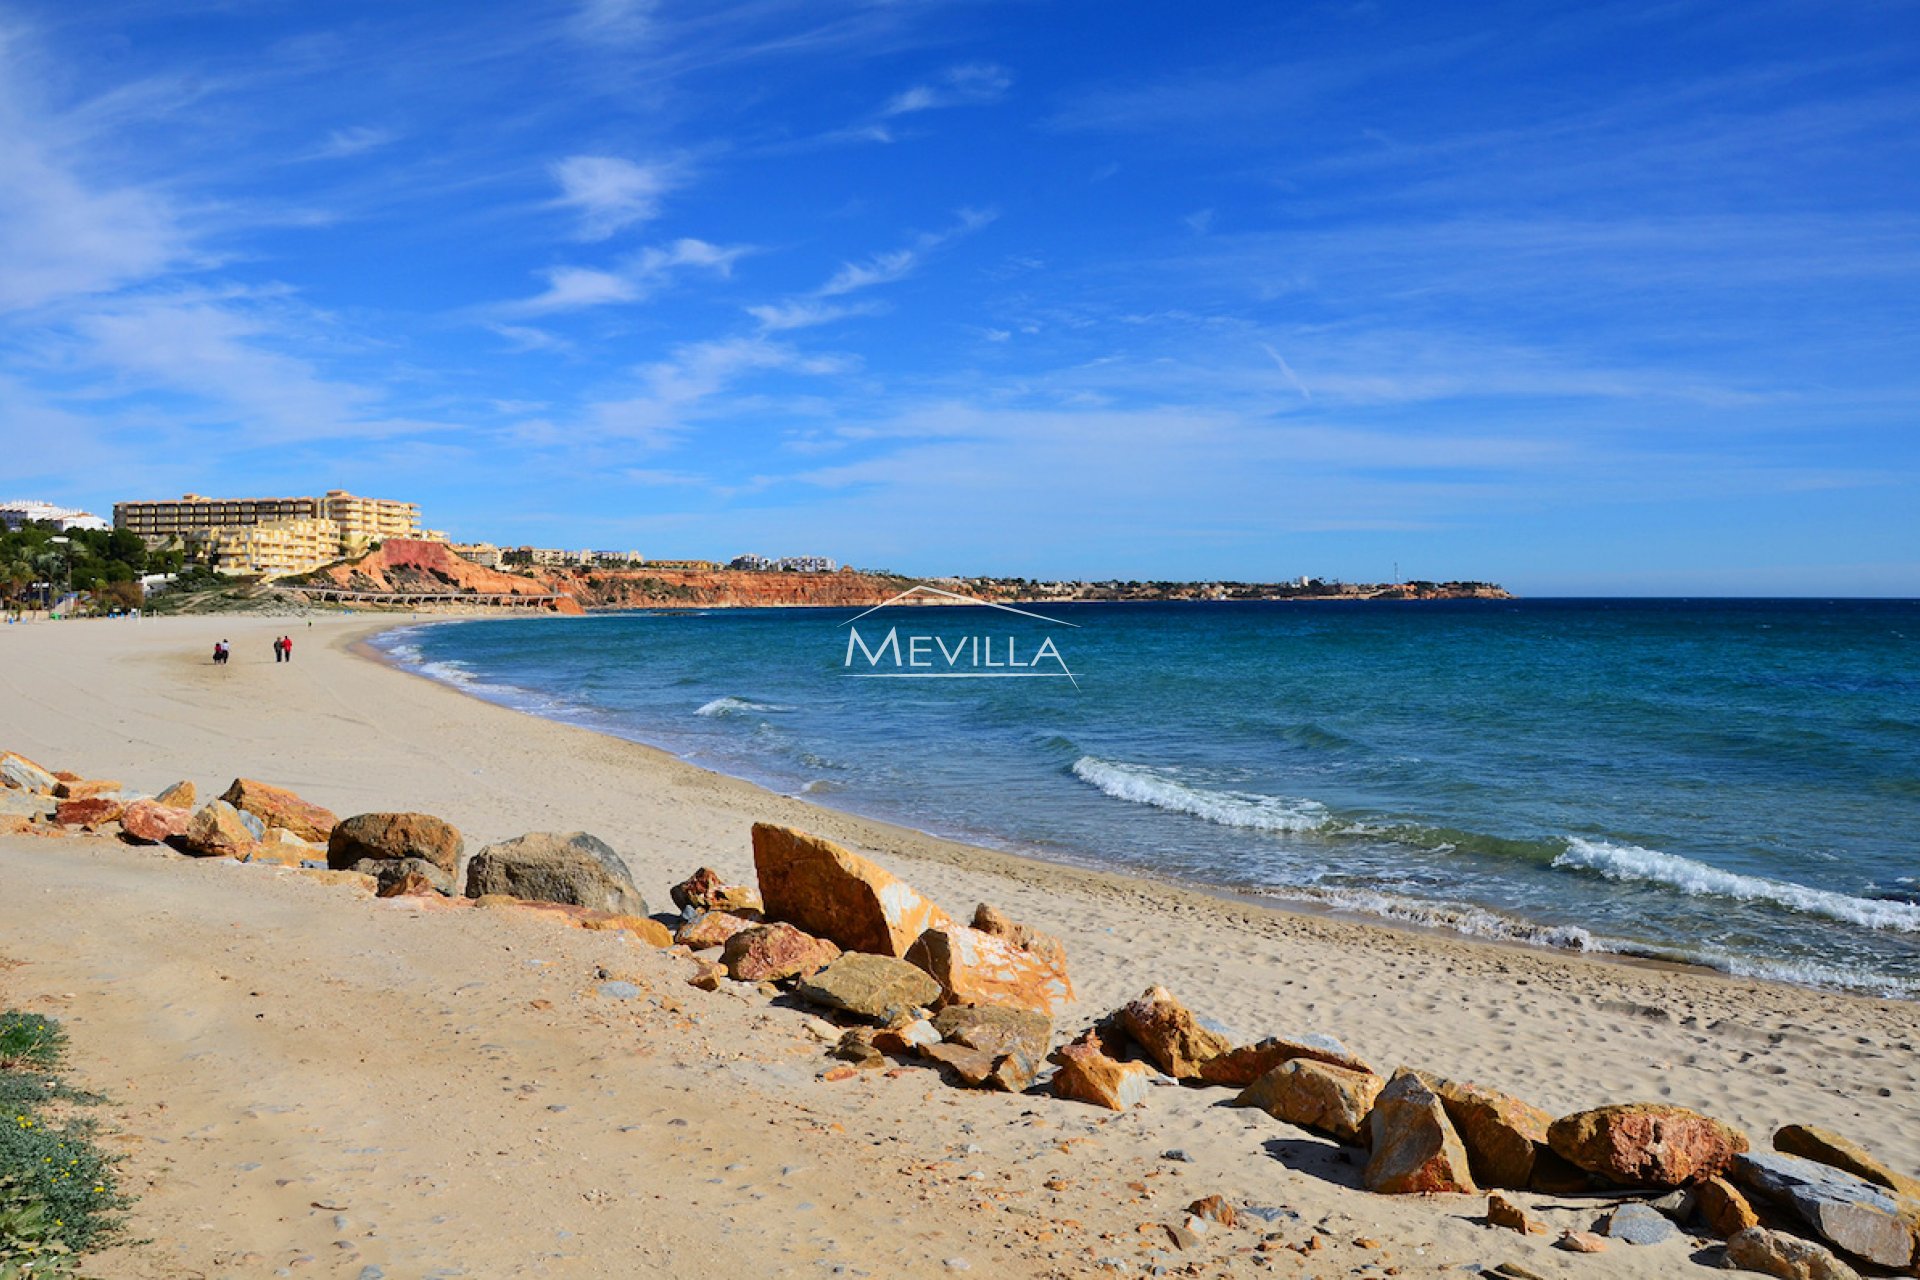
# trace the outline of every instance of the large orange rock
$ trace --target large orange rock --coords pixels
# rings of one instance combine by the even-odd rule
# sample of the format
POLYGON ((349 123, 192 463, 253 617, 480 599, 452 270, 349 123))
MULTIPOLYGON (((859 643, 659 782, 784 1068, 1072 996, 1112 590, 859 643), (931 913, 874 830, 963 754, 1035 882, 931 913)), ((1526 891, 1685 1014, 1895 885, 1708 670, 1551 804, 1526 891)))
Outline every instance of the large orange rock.
POLYGON ((1307 1058, 1288 1059, 1246 1088, 1236 1100, 1236 1105, 1256 1107, 1281 1120, 1352 1143, 1365 1144, 1367 1119, 1386 1082, 1377 1074, 1350 1069, 1307 1058))
POLYGON ((815 972, 829 963, 842 952, 833 941, 812 936, 785 922, 753 927, 735 934, 726 942, 722 960, 732 978, 742 981, 774 981, 815 972))
MULTIPOLYGON (((505 894, 487 894, 463 900, 490 910, 506 910, 527 913, 570 927, 593 931, 624 931, 647 945, 664 948, 673 944, 672 934, 663 924, 646 916, 604 910, 572 904, 521 898, 505 894)), ((399 896, 389 892, 389 882, 383 880, 380 897, 399 896)))
POLYGON ((1050 1059, 1059 1066, 1051 1081, 1051 1089, 1057 1097, 1085 1102, 1117 1111, 1124 1111, 1145 1099, 1151 1088, 1152 1070, 1147 1064, 1133 1061, 1119 1061, 1108 1055, 1098 1032, 1090 1032, 1054 1052, 1050 1059))
POLYGON ((398 861, 416 857, 435 866, 450 883, 456 875, 464 841, 457 829, 439 818, 419 813, 363 813, 338 822, 329 834, 327 859, 330 868, 351 869, 365 861, 398 861))
POLYGON ((945 1003, 1010 1006, 1052 1015, 1073 997, 1072 987, 1064 972, 1053 967, 1043 956, 1021 948, 1008 939, 961 925, 927 929, 906 953, 905 959, 926 972, 940 985, 945 1003))
POLYGON ((305 840, 326 842, 338 820, 334 812, 304 800, 292 791, 247 778, 236 778, 220 798, 242 811, 256 815, 267 827, 283 829, 305 840))
POLYGON ((1549 1142, 1553 1151, 1574 1165, 1625 1186, 1672 1187, 1696 1183, 1726 1171, 1738 1155, 1748 1150, 1747 1137, 1724 1123, 1688 1109, 1667 1104, 1644 1102, 1608 1106, 1563 1117, 1549 1127, 1549 1142))
POLYGON ((1451 1125, 1439 1096, 1413 1071, 1403 1069, 1397 1072, 1376 1100, 1368 1119, 1372 1153, 1363 1173, 1363 1185, 1380 1194, 1477 1193, 1465 1148, 1451 1125))
POLYGON ((1270 1037, 1253 1044, 1232 1049, 1200 1064, 1198 1077, 1206 1083, 1244 1088, 1286 1061, 1302 1058, 1318 1061, 1352 1070, 1373 1074, 1373 1067, 1358 1056, 1333 1047, 1279 1037, 1270 1037))
POLYGON ((172 808, 189 811, 194 809, 197 799, 197 789, 191 781, 182 780, 171 785, 154 797, 156 803, 172 808))
POLYGON ((1481 1186, 1526 1190, 1531 1186, 1539 1153, 1548 1146, 1548 1131, 1554 1118, 1548 1112, 1510 1095, 1475 1085, 1424 1075, 1425 1082, 1440 1097, 1446 1113, 1467 1150, 1472 1173, 1481 1186))
POLYGON ((59 825, 95 828, 120 819, 124 811, 124 804, 119 800, 102 796, 59 801, 56 808, 54 821, 59 825))
POLYGON ((156 800, 137 800, 126 806, 120 818, 123 836, 130 841, 142 843, 159 843, 185 835, 191 816, 187 811, 160 803, 156 800))
POLYGON ((1208 1061, 1232 1049, 1231 1042, 1224 1036, 1201 1025, 1195 1016, 1163 987, 1155 986, 1120 1010, 1120 1017, 1127 1033, 1165 1073, 1181 1080, 1200 1079, 1200 1068, 1208 1061))
POLYGON ((945 912, 875 864, 830 841, 786 827, 757 822, 752 830, 755 864, 766 915, 832 941, 844 949, 901 957, 926 930, 953 924, 945 912))
POLYGON ((253 832, 240 817, 239 812, 226 802, 216 800, 196 811, 190 819, 186 830, 177 843, 185 851, 195 856, 243 858, 249 854, 256 842, 253 832))

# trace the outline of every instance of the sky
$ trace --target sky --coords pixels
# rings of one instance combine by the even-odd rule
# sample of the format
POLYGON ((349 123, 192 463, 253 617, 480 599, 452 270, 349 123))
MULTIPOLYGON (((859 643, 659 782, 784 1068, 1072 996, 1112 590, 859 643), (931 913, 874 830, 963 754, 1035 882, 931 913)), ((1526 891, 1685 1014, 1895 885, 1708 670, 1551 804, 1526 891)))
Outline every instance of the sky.
POLYGON ((914 574, 1160 579, 1484 578, 1528 594, 1920 595, 1920 5, 1912 2, 1160 3, 1023 0, 379 0, 0 0, 0 493, 108 510, 115 500, 353 492, 419 501, 426 523, 460 540, 638 551, 649 558, 811 554, 914 574))

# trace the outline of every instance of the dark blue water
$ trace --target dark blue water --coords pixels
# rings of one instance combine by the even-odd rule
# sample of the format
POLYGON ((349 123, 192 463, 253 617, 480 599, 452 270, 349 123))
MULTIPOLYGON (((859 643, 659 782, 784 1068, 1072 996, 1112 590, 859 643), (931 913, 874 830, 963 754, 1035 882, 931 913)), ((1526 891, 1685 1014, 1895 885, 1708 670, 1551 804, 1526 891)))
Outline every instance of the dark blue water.
POLYGON ((748 610, 430 625, 386 638, 402 663, 511 705, 663 746, 698 762, 838 807, 1050 858, 1124 868, 1487 936, 1685 959, 1740 973, 1909 997, 1920 995, 1920 603, 1845 601, 1464 601, 1439 603, 1064 605, 1044 610, 1078 626, 1055 627, 970 608, 892 610, 857 623, 871 644, 894 622, 907 632, 1008 637, 1023 656, 1050 634, 1075 679, 852 679, 844 663, 851 610, 748 610))

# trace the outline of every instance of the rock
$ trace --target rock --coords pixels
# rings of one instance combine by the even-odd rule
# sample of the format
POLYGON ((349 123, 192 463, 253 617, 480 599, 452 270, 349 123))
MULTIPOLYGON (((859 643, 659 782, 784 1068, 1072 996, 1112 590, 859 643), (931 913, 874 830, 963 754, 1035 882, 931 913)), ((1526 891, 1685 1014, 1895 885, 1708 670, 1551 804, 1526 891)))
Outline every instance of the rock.
POLYGON ((767 917, 788 922, 850 950, 901 957, 927 929, 951 926, 952 921, 943 911, 880 867, 830 841, 785 827, 758 822, 751 830, 756 870, 767 917))
POLYGON ((940 986, 922 970, 899 958, 849 951, 798 983, 796 993, 805 1001, 884 1024, 938 1000, 940 986))
POLYGON ((328 838, 328 866, 337 869, 353 868, 364 861, 421 859, 439 868, 450 893, 465 844, 457 829, 440 819, 424 813, 363 813, 338 822, 328 838))
POLYGON ((1001 1006, 953 1006, 946 1007, 933 1020, 933 1026, 945 1042, 992 1055, 994 1062, 984 1082, 1007 1092, 1021 1092, 1029 1085, 1046 1059, 1051 1042, 1052 1022, 1046 1015, 1033 1011, 1001 1006))
POLYGON ((464 893, 469 899, 497 893, 528 900, 560 903, 623 914, 646 916, 650 908, 633 883, 624 862, 608 844, 587 832, 578 831, 562 833, 535 832, 483 847, 468 863, 464 893))
POLYGON ((247 778, 236 778, 220 798, 243 812, 254 814, 267 826, 282 828, 306 840, 326 842, 338 820, 334 812, 304 800, 292 791, 247 778))
POLYGON ((1723 1238, 1728 1238, 1749 1227, 1759 1225, 1758 1216, 1742 1193, 1723 1177, 1715 1175, 1699 1185, 1696 1208, 1700 1218, 1710 1231, 1723 1238))
POLYGON ((1489 1194, 1486 1215, 1487 1222, 1490 1226, 1508 1229, 1525 1234, 1543 1233, 1545 1228, 1529 1219, 1520 1207, 1498 1193, 1489 1194))
POLYGON ((52 795, 59 781, 55 775, 24 756, 11 752, 0 752, 0 783, 9 788, 47 795, 52 795))
POLYGON ((1630 1203, 1618 1206, 1607 1215, 1603 1225, 1603 1232, 1607 1237, 1638 1246, 1659 1244, 1679 1236, 1678 1228, 1664 1214, 1646 1204, 1630 1203))
POLYGON ((380 880, 377 889, 377 896, 381 898, 438 894, 440 890, 427 876, 416 871, 408 871, 399 875, 380 880))
POLYGON ((1072 987, 1064 972, 1039 954, 1019 948, 1005 938, 963 926, 950 924, 926 930, 906 952, 906 959, 928 973, 939 986, 944 1001, 961 1004, 1000 1004, 1031 1010, 1051 1016, 1059 1006, 1073 999, 1072 987))
POLYGON ((1231 1203, 1217 1193, 1192 1202, 1188 1207, 1188 1213, 1196 1217, 1230 1228, 1236 1226, 1238 1219, 1236 1211, 1231 1203))
POLYGON ((290 845, 277 841, 263 841, 255 844, 239 856, 239 860, 251 864, 273 865, 290 868, 301 867, 308 857, 298 846, 290 845))
MULTIPOLYGON (((983 1087, 992 1082, 1002 1056, 956 1043, 942 1042, 927 1046, 921 1050, 922 1056, 947 1068, 957 1082, 967 1087, 983 1087)), ((1017 1088, 1006 1090, 1017 1093, 1017 1088)))
POLYGON ((785 922, 755 926, 735 934, 725 944, 723 962, 732 978, 743 981, 774 981, 814 972, 831 962, 842 950, 830 940, 814 937, 785 922))
POLYGON ((203 857, 244 857, 256 842, 255 834, 242 820, 238 811, 224 801, 215 800, 193 814, 184 833, 176 843, 187 853, 203 857))
POLYGON ((1181 1080, 1200 1079, 1200 1068, 1207 1061, 1233 1048, 1226 1037, 1205 1027, 1163 987, 1155 986, 1120 1010, 1120 1018, 1129 1037, 1167 1074, 1181 1080))
POLYGON ((941 1042, 941 1036, 928 1019, 918 1018, 899 1022, 875 1032, 874 1043, 876 1048, 885 1053, 904 1054, 915 1053, 928 1046, 941 1042))
POLYGON ((1598 1108, 1560 1118, 1550 1126, 1548 1137, 1553 1151, 1576 1166, 1626 1186, 1672 1187, 1695 1183, 1727 1170, 1736 1155, 1749 1149, 1745 1136, 1724 1123, 1685 1108, 1657 1103, 1630 1103, 1598 1108))
POLYGON ((121 783, 115 780, 93 779, 60 779, 55 785, 54 794, 57 798, 75 800, 93 798, 120 791, 121 783))
POLYGON ((154 799, 156 803, 172 808, 190 811, 196 806, 197 794, 195 785, 190 781, 183 780, 175 783, 160 792, 154 799))
POLYGON ((124 812, 124 804, 116 799, 104 795, 85 798, 59 801, 56 807, 54 821, 60 826, 80 826, 92 829, 120 820, 124 812))
POLYGON ((0 815, 30 820, 39 819, 51 819, 59 803, 51 797, 16 789, 0 789, 0 815))
POLYGON ((1471 1084, 1459 1083, 1428 1075, 1425 1080, 1438 1097, 1468 1153, 1471 1171, 1478 1185, 1512 1189, 1530 1189, 1538 1153, 1547 1148, 1548 1133, 1553 1117, 1547 1112, 1510 1095, 1471 1084))
POLYGON ((686 880, 670 889, 671 897, 676 907, 684 911, 690 908, 701 911, 723 911, 734 915, 759 917, 764 908, 758 891, 750 886, 727 884, 716 870, 702 867, 686 880))
POLYGON ((1056 1051, 1051 1057, 1058 1067, 1050 1082, 1056 1097, 1085 1102, 1117 1111, 1124 1111, 1145 1099, 1151 1088, 1152 1070, 1146 1063, 1116 1060, 1108 1055, 1097 1033, 1089 1033, 1056 1051))
POLYGON ((1560 1156, 1547 1146, 1536 1148, 1533 1169, 1528 1189, 1542 1194, 1557 1195, 1581 1194, 1605 1185, 1604 1180, 1574 1165, 1560 1156))
POLYGON ((240 810, 235 811, 240 822, 249 832, 255 841, 262 841, 266 839, 267 831, 265 823, 256 815, 240 810))
POLYGON ((693 950, 702 950, 716 946, 722 946, 735 934, 752 926, 755 922, 744 917, 721 911, 707 911, 680 925, 674 936, 674 941, 693 950))
POLYGON ((1034 954, 1046 965, 1066 979, 1066 956, 1064 944, 1054 937, 1013 921, 1003 912, 985 903, 977 905, 972 925, 975 929, 1004 939, 1020 949, 1034 954))
POLYGON ((1442 1102, 1417 1073, 1403 1068, 1395 1074, 1375 1101, 1367 1122, 1373 1150, 1363 1173, 1364 1186, 1381 1194, 1476 1193, 1465 1148, 1448 1120, 1442 1102))
POLYGON ((709 961, 698 961, 695 972, 687 980, 689 985, 704 991, 718 991, 721 982, 728 976, 723 965, 709 961))
POLYGON ((451 896, 453 891, 453 877, 436 864, 418 856, 395 859, 367 858, 341 869, 349 870, 372 877, 378 884, 380 897, 398 896, 391 888, 413 876, 424 879, 437 894, 451 896))
POLYGON ((1379 1076, 1302 1057, 1285 1061, 1249 1086, 1236 1098, 1236 1105, 1257 1107, 1280 1120, 1329 1135, 1346 1142, 1365 1144, 1367 1118, 1387 1082, 1379 1076))
POLYGON ((613 931, 624 932, 646 945, 662 950, 675 944, 672 932, 662 923, 650 917, 628 913, 601 912, 588 908, 579 908, 583 913, 578 922, 580 928, 590 931, 613 931))
POLYGON ((1596 1253, 1604 1251, 1608 1246, 1605 1238, 1593 1232, 1575 1231, 1568 1230, 1563 1232, 1556 1243, 1558 1247, 1564 1250, 1583 1253, 1596 1253))
POLYGON ((1819 1245, 1759 1226, 1741 1230, 1728 1240, 1724 1257, 1729 1267, 1778 1277, 1782 1280, 1860 1280, 1858 1273, 1819 1245))
POLYGON ((1887 1189, 1845 1171, 1801 1157, 1774 1153, 1749 1153, 1736 1158, 1732 1178, 1800 1219, 1827 1241, 1854 1256, 1883 1267, 1901 1269, 1912 1266, 1920 1246, 1920 1205, 1902 1202, 1887 1189))
POLYGON ((1206 1083, 1244 1088, 1286 1061, 1303 1058, 1369 1074, 1377 1074, 1367 1062, 1341 1048, 1333 1048, 1281 1037, 1269 1037, 1256 1043, 1235 1048, 1211 1058, 1199 1065, 1199 1078, 1206 1083))
POLYGON ((1811 1160, 1836 1168, 1913 1200, 1920 1201, 1920 1180, 1893 1169, 1856 1143, 1832 1132, 1812 1126, 1788 1125, 1775 1132, 1772 1142, 1775 1151, 1811 1160))

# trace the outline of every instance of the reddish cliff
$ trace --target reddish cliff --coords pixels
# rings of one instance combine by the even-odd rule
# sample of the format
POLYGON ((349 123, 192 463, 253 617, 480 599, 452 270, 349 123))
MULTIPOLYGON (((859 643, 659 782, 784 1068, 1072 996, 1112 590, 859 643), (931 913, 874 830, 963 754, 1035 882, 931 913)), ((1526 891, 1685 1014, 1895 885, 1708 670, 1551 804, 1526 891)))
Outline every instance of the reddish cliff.
POLYGON ((561 597, 549 605, 557 612, 581 613, 581 603, 567 596, 564 589, 538 579, 488 569, 454 554, 445 543, 394 539, 357 559, 336 564, 308 576, 308 585, 338 587, 347 591, 444 594, 450 596, 544 596, 558 593, 561 597))

